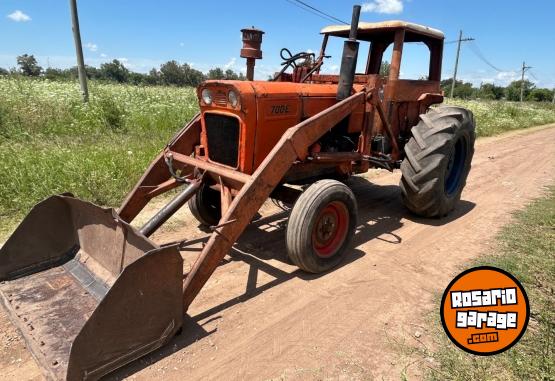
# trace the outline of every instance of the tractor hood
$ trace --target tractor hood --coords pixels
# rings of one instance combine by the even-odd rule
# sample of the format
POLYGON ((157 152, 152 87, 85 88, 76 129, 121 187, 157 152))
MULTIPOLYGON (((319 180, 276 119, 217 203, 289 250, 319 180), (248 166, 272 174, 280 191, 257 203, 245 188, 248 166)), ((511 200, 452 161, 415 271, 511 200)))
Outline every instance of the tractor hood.
MULTIPOLYGON (((223 89, 234 90, 239 96, 247 98, 254 95, 257 98, 271 98, 292 99, 304 97, 316 97, 335 98, 337 93, 337 84, 316 84, 285 82, 253 81, 219 80, 210 80, 205 82, 199 87, 198 92, 199 99, 202 103, 202 91, 205 89, 212 89, 217 92, 223 89)), ((354 85, 352 89, 356 92, 363 90, 363 85, 354 85)))
MULTIPOLYGON (((245 173, 251 174, 280 139, 287 129, 323 111, 337 103, 337 84, 312 84, 285 82, 212 80, 202 83, 197 90, 202 118, 203 133, 202 144, 211 154, 211 160, 221 163, 245 173), (225 152, 229 154, 229 160, 221 160, 215 152, 225 152), (230 147, 237 147, 237 151, 229 152, 230 147)), ((364 111, 363 107, 356 111, 357 118, 361 118, 364 111)), ((363 91, 363 85, 354 85, 353 91, 363 91)), ((357 122, 352 125, 362 125, 357 122)))

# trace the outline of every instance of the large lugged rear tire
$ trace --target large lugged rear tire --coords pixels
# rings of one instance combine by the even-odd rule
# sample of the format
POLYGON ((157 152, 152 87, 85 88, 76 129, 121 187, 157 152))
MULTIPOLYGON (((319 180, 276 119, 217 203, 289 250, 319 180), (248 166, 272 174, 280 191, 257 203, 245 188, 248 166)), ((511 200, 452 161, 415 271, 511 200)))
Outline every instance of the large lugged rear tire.
POLYGON ((216 226, 221 218, 221 208, 220 193, 217 191, 210 188, 207 184, 203 184, 195 195, 188 201, 188 205, 193 216, 204 226, 216 226))
POLYGON ((329 270, 338 264, 346 254, 355 231, 357 222, 357 207, 356 200, 351 190, 345 185, 335 180, 322 180, 316 182, 306 189, 298 199, 292 209, 286 232, 286 244, 289 257, 293 263, 303 270, 312 273, 321 273, 329 270))
POLYGON ((444 216, 454 209, 459 200, 469 172, 474 151, 475 135, 475 124, 472 112, 463 108, 451 106, 439 106, 420 116, 420 121, 412 130, 413 136, 405 146, 405 158, 401 165, 402 176, 400 185, 403 202, 408 209, 419 216, 430 217, 440 217, 444 216))

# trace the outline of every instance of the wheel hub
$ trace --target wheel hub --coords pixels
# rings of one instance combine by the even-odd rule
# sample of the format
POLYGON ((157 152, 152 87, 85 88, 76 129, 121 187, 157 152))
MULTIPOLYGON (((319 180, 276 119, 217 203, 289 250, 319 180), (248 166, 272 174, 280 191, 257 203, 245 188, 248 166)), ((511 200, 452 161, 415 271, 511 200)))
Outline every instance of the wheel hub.
POLYGON ((349 223, 349 215, 346 207, 342 202, 334 201, 329 204, 320 212, 313 229, 313 246, 316 253, 319 257, 328 258, 334 255, 340 249, 344 242, 347 234, 349 223))
POLYGON ((328 240, 332 235, 336 226, 336 219, 335 215, 328 213, 320 219, 317 230, 318 234, 318 238, 323 241, 328 240))

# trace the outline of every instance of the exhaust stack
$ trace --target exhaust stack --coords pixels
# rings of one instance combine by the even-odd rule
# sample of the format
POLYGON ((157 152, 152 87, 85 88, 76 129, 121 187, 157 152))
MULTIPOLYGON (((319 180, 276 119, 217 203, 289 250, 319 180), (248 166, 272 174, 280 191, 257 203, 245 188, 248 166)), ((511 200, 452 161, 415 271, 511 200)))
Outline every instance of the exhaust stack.
POLYGON ((247 78, 249 81, 253 81, 254 75, 255 59, 262 59, 262 54, 261 47, 263 31, 254 28, 254 26, 251 28, 241 29, 242 35, 243 48, 241 49, 240 56, 247 59, 247 78))
POLYGON ((357 35, 359 20, 361 9, 361 5, 354 5, 353 10, 349 39, 344 42, 344 46, 340 72, 337 95, 336 99, 340 101, 345 99, 351 95, 352 87, 353 86, 356 69, 359 44, 357 40, 357 35))

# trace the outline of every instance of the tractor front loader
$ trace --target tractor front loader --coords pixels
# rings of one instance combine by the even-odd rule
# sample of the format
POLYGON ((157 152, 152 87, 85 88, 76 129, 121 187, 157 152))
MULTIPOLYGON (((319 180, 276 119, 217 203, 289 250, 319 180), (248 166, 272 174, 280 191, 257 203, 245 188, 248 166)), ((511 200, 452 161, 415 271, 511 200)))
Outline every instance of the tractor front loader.
POLYGON ((285 236, 289 259, 305 272, 320 273, 330 270, 349 254, 349 246, 357 225, 357 201, 343 180, 372 168, 401 169, 403 174, 400 184, 404 203, 415 214, 440 218, 456 206, 468 175, 474 144, 474 124, 471 112, 455 107, 429 108, 444 99, 439 88, 443 34, 434 29, 399 21, 370 24, 358 22, 361 7, 355 6, 351 26, 332 26, 322 30, 324 38, 320 55, 282 51, 283 69, 270 81, 253 81, 254 62, 262 56, 260 49, 263 31, 243 29, 244 45, 240 56, 247 58, 248 81, 207 81, 197 88, 200 111, 160 152, 117 211, 102 208, 65 194, 51 197, 36 205, 0 250, 0 297, 13 322, 20 330, 47 379, 94 380, 166 344, 182 327, 184 314, 213 272, 269 197, 293 204, 285 236), (213 231, 190 272, 185 273, 178 244, 155 243, 148 238, 185 203, 199 222, 213 231), (430 50, 429 79, 418 81, 399 80, 403 44, 422 41, 430 50), (182 190, 139 230, 129 225, 150 200, 177 187, 182 190), (329 37, 345 38, 340 75, 320 74, 329 37), (359 40, 371 42, 365 73, 356 74, 359 40), (384 50, 394 44, 389 76, 379 75, 384 50))

